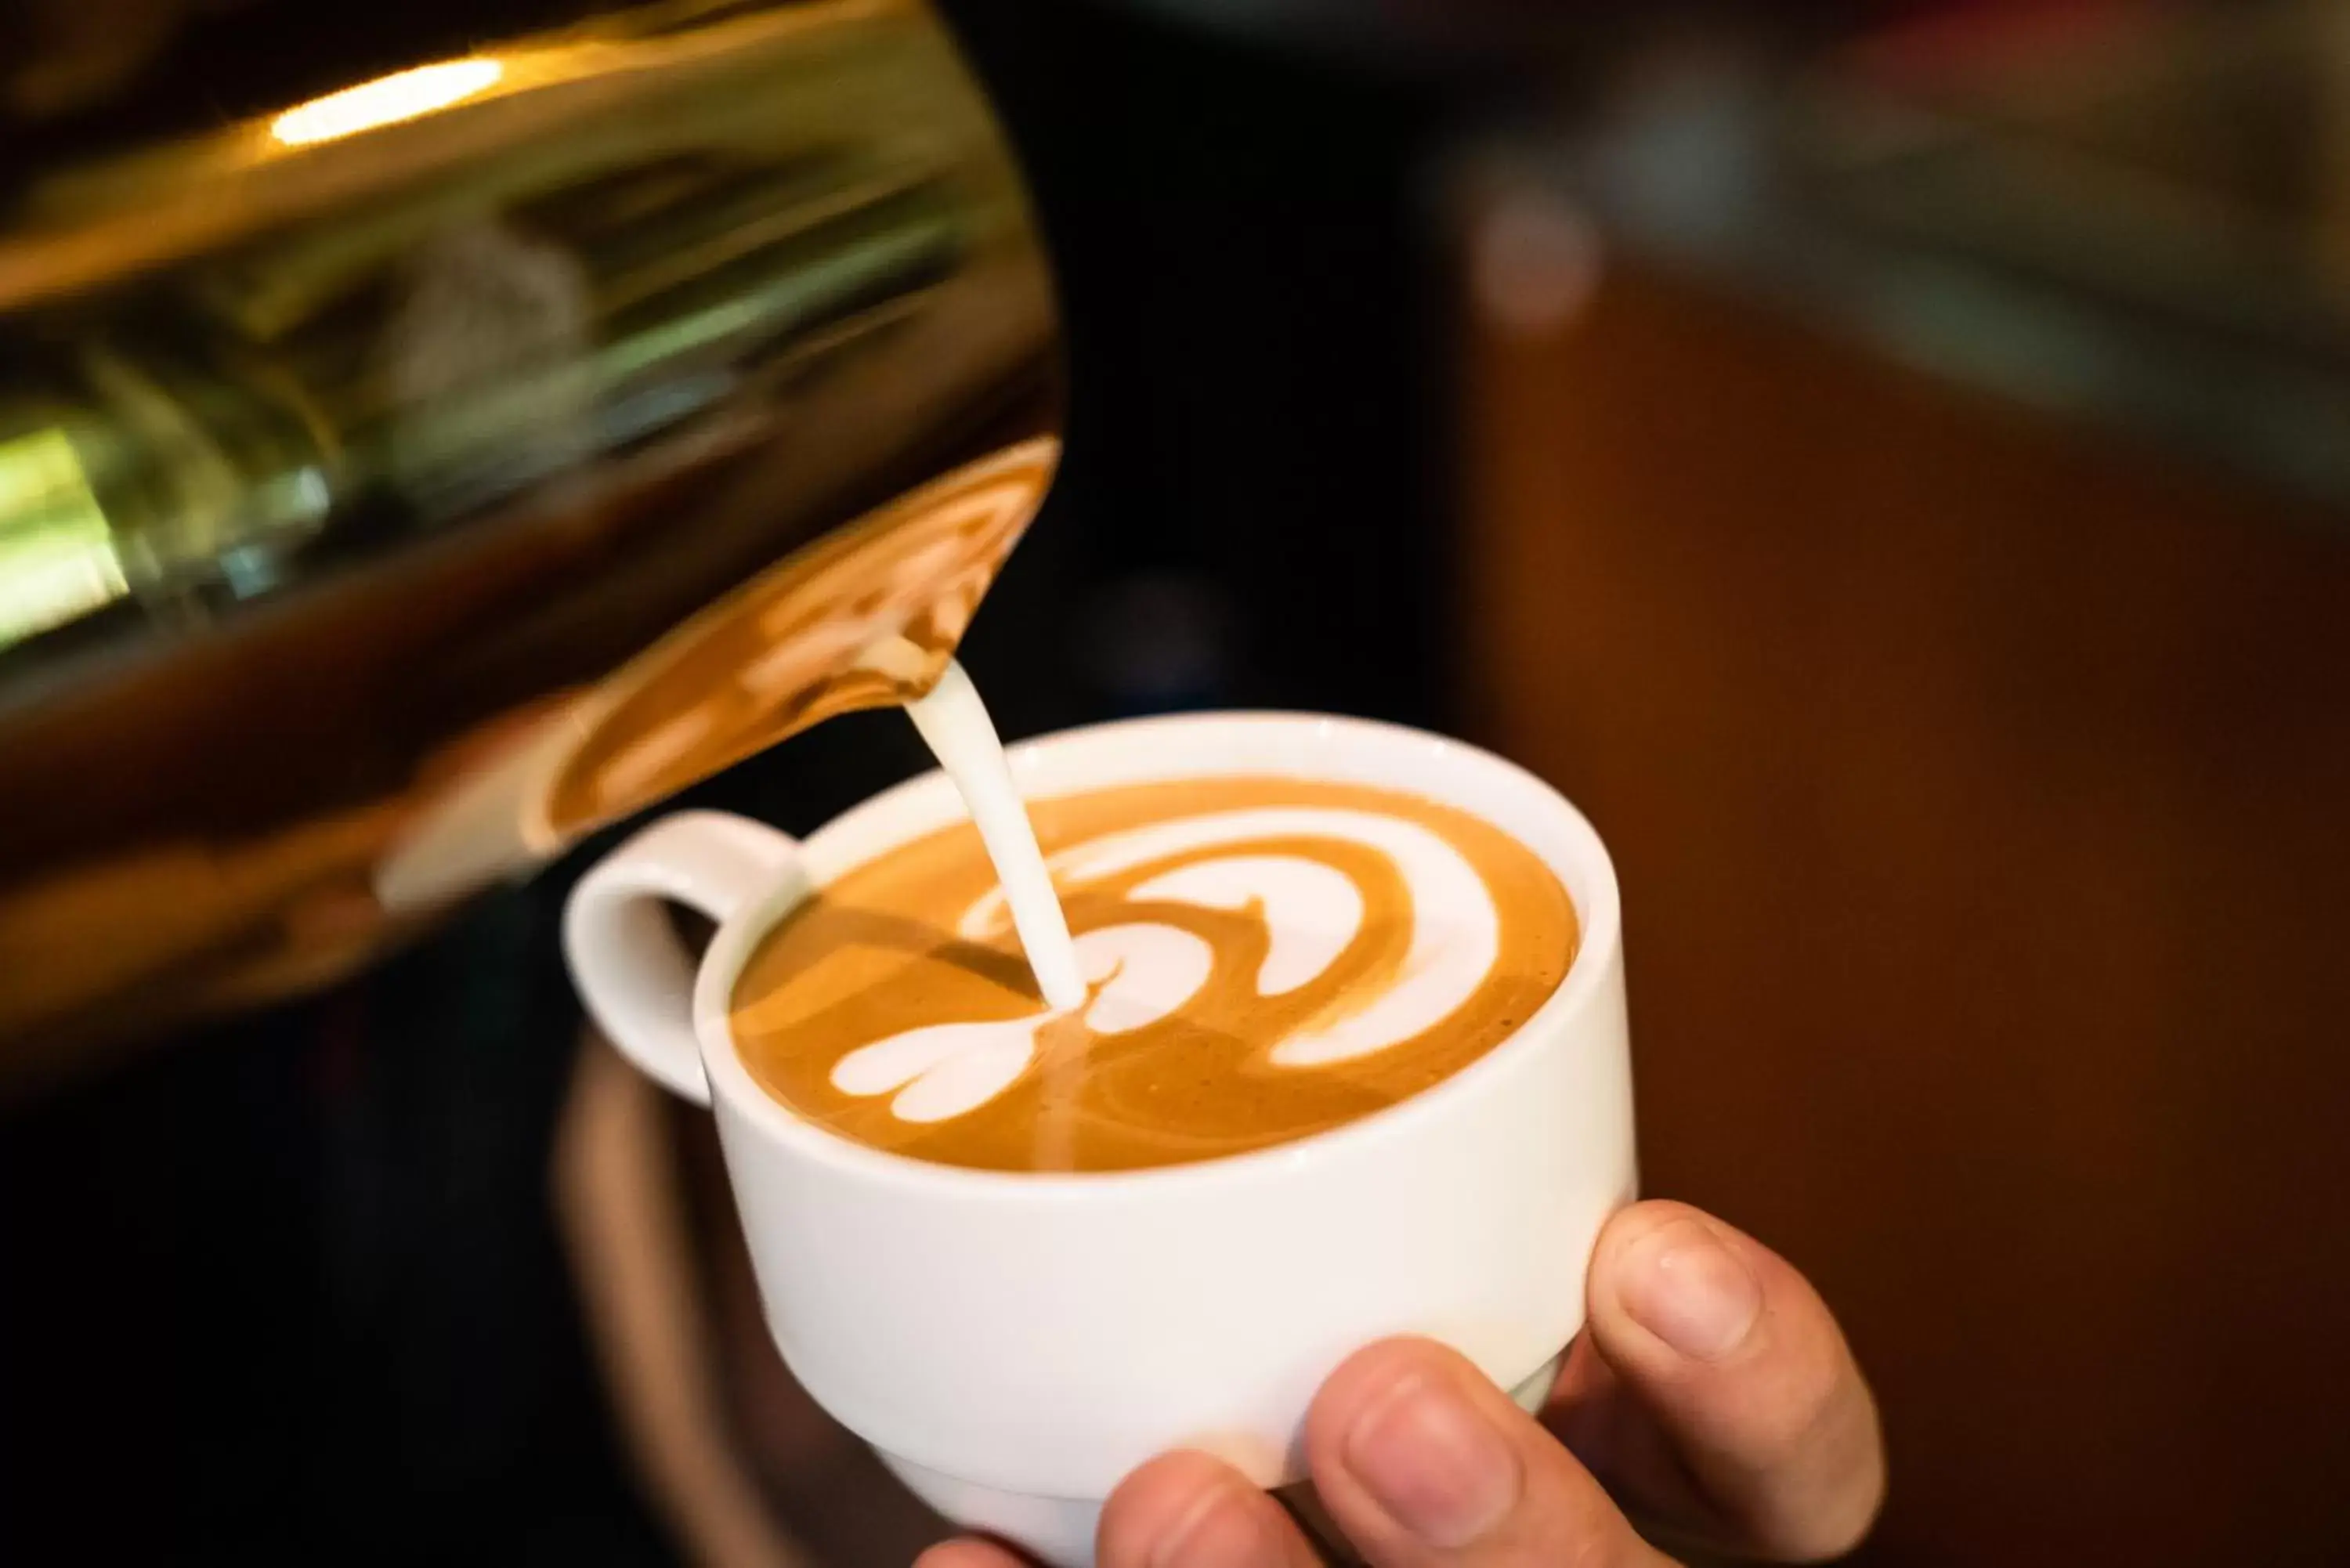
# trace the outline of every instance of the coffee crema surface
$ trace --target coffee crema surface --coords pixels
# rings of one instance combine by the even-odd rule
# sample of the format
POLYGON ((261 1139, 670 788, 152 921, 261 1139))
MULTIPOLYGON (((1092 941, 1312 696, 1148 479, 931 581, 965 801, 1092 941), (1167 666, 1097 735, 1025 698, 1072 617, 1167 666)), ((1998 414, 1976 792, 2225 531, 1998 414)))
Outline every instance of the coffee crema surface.
POLYGON ((1564 980, 1579 940, 1573 904, 1549 867, 1529 849, 1474 815, 1410 794, 1362 785, 1261 777, 1217 777, 1106 789, 1030 803, 1030 814, 1065 907, 1090 993, 1079 1007, 1055 1012, 1039 1000, 977 832, 963 823, 898 846, 837 879, 764 937, 735 984, 731 1020, 742 1061, 765 1091, 802 1117, 864 1145, 948 1165, 1016 1171, 1119 1170, 1216 1158, 1303 1137, 1376 1112, 1444 1079, 1512 1034, 1564 980))

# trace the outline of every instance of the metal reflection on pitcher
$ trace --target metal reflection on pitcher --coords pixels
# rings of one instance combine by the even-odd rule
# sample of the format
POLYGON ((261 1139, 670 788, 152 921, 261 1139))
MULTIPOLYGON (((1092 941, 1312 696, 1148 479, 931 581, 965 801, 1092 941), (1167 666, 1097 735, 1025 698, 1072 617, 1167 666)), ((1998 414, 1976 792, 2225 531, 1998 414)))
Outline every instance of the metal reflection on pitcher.
MULTIPOLYGON (((1058 378, 1047 274, 1009 152, 936 19, 913 3, 647 4, 386 68, 379 58, 324 93, 314 77, 224 127, 214 110, 159 130, 157 78, 130 71, 105 113, 29 125, 26 99, 0 99, 0 141, 47 148, 0 239, 0 1086, 81 1057, 87 1046, 333 979, 377 953, 411 919, 832 711, 927 687, 1050 481, 1058 378), (786 601, 858 608, 859 572, 883 585, 859 614, 785 615, 786 601)), ((263 33, 285 0, 262 0, 200 25, 263 33)))

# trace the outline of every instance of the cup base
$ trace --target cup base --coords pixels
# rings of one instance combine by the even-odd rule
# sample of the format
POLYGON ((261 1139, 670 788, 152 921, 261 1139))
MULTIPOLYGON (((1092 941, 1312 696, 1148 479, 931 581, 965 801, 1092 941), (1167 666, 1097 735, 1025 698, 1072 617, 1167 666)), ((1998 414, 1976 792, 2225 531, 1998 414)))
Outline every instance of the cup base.
MULTIPOLYGON (((992 1489, 937 1472, 879 1449, 875 1450, 886 1466, 926 1504, 962 1528, 1003 1540, 1052 1568, 1094 1568, 1096 1533, 1105 1500, 1049 1498, 992 1489)), ((1310 1482, 1301 1481, 1278 1490, 1284 1504, 1330 1560, 1345 1564, 1359 1561, 1324 1513, 1310 1482)), ((1530 1414, 1539 1411, 1566 1356, 1564 1350, 1511 1389, 1511 1397, 1530 1414)))

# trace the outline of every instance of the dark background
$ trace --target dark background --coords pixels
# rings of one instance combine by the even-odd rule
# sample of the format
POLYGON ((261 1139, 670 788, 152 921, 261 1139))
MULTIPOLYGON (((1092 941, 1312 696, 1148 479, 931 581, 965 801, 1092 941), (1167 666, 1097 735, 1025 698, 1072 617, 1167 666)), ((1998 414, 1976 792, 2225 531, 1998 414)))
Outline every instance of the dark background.
MULTIPOLYGON (((491 897, 425 943, 339 992, 157 1046, 113 1073, 0 1114, 0 1560, 634 1563, 671 1555, 619 1464, 581 1342, 546 1204, 550 1140, 579 1022, 557 952, 555 921, 570 878, 609 835, 525 888, 491 897)), ((1432 248, 1413 211, 1416 157, 1439 119, 1434 84, 1198 30, 1118 6, 1025 0, 957 8, 1027 160, 1061 275, 1073 369, 1067 462, 1054 495, 980 617, 964 654, 1008 736, 1123 713, 1206 703, 1313 707, 1440 724, 1446 714, 1432 248)), ((841 720, 703 787, 696 797, 802 830, 925 763, 909 724, 890 712, 841 720)))

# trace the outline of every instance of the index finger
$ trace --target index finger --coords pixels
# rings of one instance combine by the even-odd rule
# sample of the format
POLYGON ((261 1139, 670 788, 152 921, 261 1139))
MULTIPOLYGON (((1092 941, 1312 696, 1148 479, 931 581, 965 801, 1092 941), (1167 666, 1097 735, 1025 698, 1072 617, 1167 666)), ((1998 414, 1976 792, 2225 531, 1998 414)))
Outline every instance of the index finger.
POLYGON ((1793 1562, 1835 1557, 1856 1544, 1873 1521, 1885 1492, 1885 1460, 1876 1405, 1852 1352, 1825 1303, 1794 1267, 1733 1227, 1683 1204, 1648 1201, 1617 1215, 1599 1239, 1590 1279, 1588 1329, 1594 1348, 1633 1403, 1653 1421, 1662 1443, 1635 1445, 1671 1456, 1681 1474, 1665 1480, 1692 1482, 1720 1526, 1743 1548, 1793 1562))

